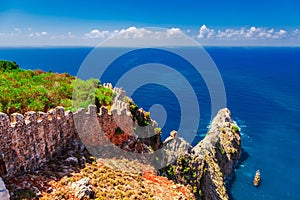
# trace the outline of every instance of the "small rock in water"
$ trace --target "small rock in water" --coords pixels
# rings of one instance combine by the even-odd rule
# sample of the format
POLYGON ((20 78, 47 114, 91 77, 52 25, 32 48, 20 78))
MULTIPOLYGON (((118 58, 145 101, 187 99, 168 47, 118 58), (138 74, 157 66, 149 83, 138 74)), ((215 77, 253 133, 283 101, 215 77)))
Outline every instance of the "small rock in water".
POLYGON ((255 174, 254 181, 253 182, 254 186, 258 187, 260 183, 261 179, 260 175, 260 171, 258 169, 255 174))

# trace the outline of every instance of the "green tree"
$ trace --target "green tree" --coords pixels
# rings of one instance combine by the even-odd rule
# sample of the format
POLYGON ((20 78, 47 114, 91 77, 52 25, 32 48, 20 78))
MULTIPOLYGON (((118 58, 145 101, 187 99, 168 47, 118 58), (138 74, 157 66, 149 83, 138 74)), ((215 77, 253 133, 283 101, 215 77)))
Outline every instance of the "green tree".
POLYGON ((0 61, 0 71, 3 72, 15 70, 20 68, 19 67, 14 60, 13 62, 12 62, 4 60, 5 61, 0 61))

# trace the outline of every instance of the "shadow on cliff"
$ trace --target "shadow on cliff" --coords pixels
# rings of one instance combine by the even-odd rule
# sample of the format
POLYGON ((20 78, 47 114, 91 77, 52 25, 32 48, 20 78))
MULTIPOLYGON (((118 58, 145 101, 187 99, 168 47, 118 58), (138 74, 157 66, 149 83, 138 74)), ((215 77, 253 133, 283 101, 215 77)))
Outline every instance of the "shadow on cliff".
POLYGON ((235 169, 227 179, 226 182, 226 187, 228 195, 231 200, 235 200, 234 199, 232 195, 231 190, 232 186, 235 181, 236 177, 236 173, 235 172, 243 163, 245 161, 249 158, 250 155, 243 149, 242 150, 241 156, 237 163, 235 167, 235 169))

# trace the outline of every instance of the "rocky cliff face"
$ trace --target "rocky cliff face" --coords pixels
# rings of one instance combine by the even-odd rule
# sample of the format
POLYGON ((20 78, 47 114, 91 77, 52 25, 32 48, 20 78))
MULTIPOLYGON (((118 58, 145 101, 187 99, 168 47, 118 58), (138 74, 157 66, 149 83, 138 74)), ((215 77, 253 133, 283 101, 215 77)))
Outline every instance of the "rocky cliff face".
MULTIPOLYGON (((97 108, 94 106, 89 106, 89 111, 87 112, 83 109, 78 110, 74 115, 74 123, 78 134, 88 150, 96 157, 107 158, 117 157, 122 158, 135 159, 139 158, 140 159, 148 160, 143 153, 149 153, 153 150, 157 150, 162 144, 160 136, 155 130, 158 128, 158 124, 153 120, 149 118, 149 126, 141 127, 136 124, 130 111, 129 103, 123 100, 125 99, 129 99, 126 95, 125 91, 119 88, 112 88, 110 84, 105 84, 105 87, 111 87, 116 95, 110 109, 103 107, 100 108, 100 113, 96 113, 97 108)), ((138 109, 137 114, 143 118, 144 110, 138 109)))
MULTIPOLYGON (((10 116, 0 112, 0 176, 4 177, 9 183, 9 190, 14 190, 17 180, 13 177, 34 173, 40 174, 41 168, 48 172, 50 165, 53 161, 53 170, 63 168, 55 173, 62 177, 84 166, 89 153, 86 148, 95 156, 99 158, 109 158, 113 157, 144 160, 156 166, 162 166, 166 163, 173 163, 161 171, 162 174, 179 184, 189 185, 197 199, 228 199, 224 181, 232 171, 235 164, 241 153, 241 145, 239 129, 230 116, 230 111, 226 108, 219 111, 217 115, 212 122, 210 130, 202 141, 194 148, 175 132, 163 143, 161 142, 160 133, 157 123, 149 118, 147 127, 140 127, 133 118, 135 117, 140 121, 147 117, 143 110, 137 109, 134 117, 130 112, 129 103, 123 100, 126 96, 125 91, 118 88, 112 88, 109 84, 104 87, 110 87, 117 94, 110 109, 101 106, 99 114, 95 106, 90 106, 87 112, 83 109, 73 113, 69 111, 65 112, 61 106, 46 113, 40 112, 29 112, 24 115, 14 114, 10 116), (57 162, 57 158, 61 158, 61 162, 57 162), (65 167, 57 166, 59 164, 65 167)), ((22 189, 24 180, 19 183, 18 189, 22 189)), ((53 173, 44 180, 53 178, 53 173)))
MULTIPOLYGON (((177 160, 161 171, 165 175, 176 182, 191 185, 196 198, 199 199, 207 199, 226 200, 228 197, 225 186, 225 179, 232 173, 234 166, 241 154, 241 139, 238 126, 233 122, 230 115, 230 111, 226 108, 220 110, 212 122, 208 133, 202 141, 189 151, 188 149, 183 153, 178 154, 177 160)), ((182 152, 184 148, 177 148, 182 152)), ((176 146, 169 147, 174 150, 176 146)), ((174 138, 174 144, 176 144, 176 138, 174 138)), ((169 140, 168 144, 172 144, 169 140)))

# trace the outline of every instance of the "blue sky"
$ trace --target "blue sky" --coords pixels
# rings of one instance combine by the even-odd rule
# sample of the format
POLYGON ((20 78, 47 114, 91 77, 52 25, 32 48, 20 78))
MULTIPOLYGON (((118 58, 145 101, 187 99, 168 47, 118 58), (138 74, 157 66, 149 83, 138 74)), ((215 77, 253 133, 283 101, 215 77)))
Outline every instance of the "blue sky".
POLYGON ((108 1, 97 0, 85 1, 68 0, 60 1, 55 0, 47 1, 25 0, 0 0, 0 46, 62 45, 94 45, 117 32, 130 30, 131 32, 138 31, 145 27, 159 27, 179 30, 195 39, 199 44, 210 45, 251 45, 300 46, 300 1, 296 0, 262 1, 257 0, 245 1, 229 0, 225 1, 175 0, 170 1, 164 0, 153 0, 149 1, 139 0, 118 1, 114 0, 108 1))

